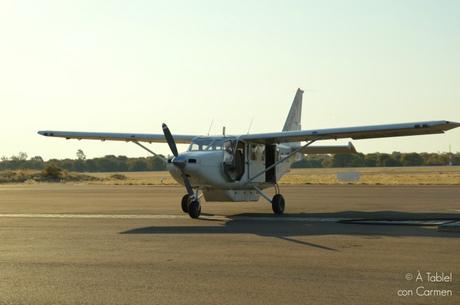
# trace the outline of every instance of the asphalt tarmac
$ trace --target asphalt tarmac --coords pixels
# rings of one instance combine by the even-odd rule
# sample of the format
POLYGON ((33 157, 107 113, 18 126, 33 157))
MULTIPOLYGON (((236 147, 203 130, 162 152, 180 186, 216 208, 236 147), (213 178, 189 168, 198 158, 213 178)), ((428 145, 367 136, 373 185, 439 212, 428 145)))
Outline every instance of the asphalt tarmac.
POLYGON ((180 211, 180 200, 185 190, 177 187, 80 185, 61 184, 40 184, 36 185, 0 185, 0 304, 355 304, 460 304, 460 233, 438 231, 437 224, 460 219, 460 187, 435 186, 405 187, 365 186, 302 186, 282 187, 287 206, 285 216, 277 217, 272 215, 270 206, 261 200, 257 203, 203 203, 203 219, 190 219, 180 211))

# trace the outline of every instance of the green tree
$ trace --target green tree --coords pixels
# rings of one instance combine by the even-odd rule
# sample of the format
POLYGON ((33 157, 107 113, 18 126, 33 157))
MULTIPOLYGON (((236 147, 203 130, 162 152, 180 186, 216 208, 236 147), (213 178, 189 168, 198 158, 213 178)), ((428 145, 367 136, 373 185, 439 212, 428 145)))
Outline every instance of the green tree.
POLYGON ((401 160, 403 166, 418 166, 423 165, 423 158, 417 153, 406 153, 408 154, 403 154, 401 160))
POLYGON ((364 159, 364 166, 369 167, 376 167, 377 165, 377 159, 378 154, 376 153, 369 153, 371 154, 367 154, 364 159))
POLYGON ((27 168, 26 163, 28 155, 24 152, 19 152, 18 155, 15 155, 11 156, 10 161, 9 167, 12 169, 25 169, 27 168))
POLYGON ((96 172, 98 171, 97 162, 96 163, 95 159, 87 159, 89 160, 85 160, 85 170, 91 172, 96 172))
POLYGON ((118 170, 117 165, 117 158, 113 155, 107 155, 102 158, 99 158, 95 159, 97 165, 98 171, 111 172, 117 171, 118 170))
POLYGON ((79 160, 75 160, 73 166, 73 171, 82 172, 86 170, 85 161, 83 160, 77 159, 79 160))
POLYGON ((456 153, 456 154, 452 156, 452 164, 455 165, 460 165, 460 153, 456 153))
POLYGON ((145 159, 137 158, 135 159, 131 159, 128 164, 128 170, 131 171, 146 171, 147 169, 147 163, 145 159))
POLYGON ((57 164, 59 167, 64 169, 68 171, 73 171, 74 169, 75 160, 69 159, 65 159, 63 160, 59 160, 59 162, 57 164))
POLYGON ((352 167, 363 167, 365 162, 365 155, 361 153, 357 153, 359 154, 352 154, 352 158, 351 162, 349 166, 352 167))
POLYGON ((351 165, 353 158, 352 154, 334 154, 332 158, 332 167, 347 167, 351 166, 351 165))
POLYGON ((82 149, 78 149, 76 153, 77 159, 80 160, 85 160, 86 158, 86 156, 82 149))
POLYGON ((28 157, 27 153, 23 152, 19 152, 17 156, 17 159, 21 161, 26 161, 28 157))
POLYGON ((321 155, 312 154, 305 156, 303 156, 305 157, 301 160, 292 164, 292 168, 321 168, 323 167, 322 163, 324 159, 328 158, 330 156, 325 155, 321 155))
POLYGON ((42 157, 40 156, 35 156, 31 158, 29 159, 31 160, 27 161, 27 168, 34 169, 42 169, 44 166, 44 161, 42 157))
POLYGON ((389 167, 400 166, 400 164, 399 160, 394 159, 392 154, 380 153, 377 157, 377 166, 385 167, 389 167))
POLYGON ((159 171, 166 170, 166 162, 160 157, 154 156, 156 157, 148 157, 147 160, 148 166, 148 170, 155 171, 159 171))

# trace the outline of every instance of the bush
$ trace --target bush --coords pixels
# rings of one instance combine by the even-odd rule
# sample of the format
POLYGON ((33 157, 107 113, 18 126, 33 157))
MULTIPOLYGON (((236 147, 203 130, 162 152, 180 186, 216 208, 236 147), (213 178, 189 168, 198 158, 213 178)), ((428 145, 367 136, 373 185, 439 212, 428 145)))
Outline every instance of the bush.
POLYGON ((48 165, 42 170, 41 175, 44 178, 51 180, 60 180, 63 176, 63 170, 60 168, 54 165, 48 165))
POLYGON ((0 172, 0 183, 22 183, 26 181, 29 177, 27 177, 27 175, 21 171, 17 172, 11 171, 0 172))
POLYGON ((126 180, 127 178, 128 177, 122 174, 112 174, 110 177, 110 179, 119 180, 126 180))

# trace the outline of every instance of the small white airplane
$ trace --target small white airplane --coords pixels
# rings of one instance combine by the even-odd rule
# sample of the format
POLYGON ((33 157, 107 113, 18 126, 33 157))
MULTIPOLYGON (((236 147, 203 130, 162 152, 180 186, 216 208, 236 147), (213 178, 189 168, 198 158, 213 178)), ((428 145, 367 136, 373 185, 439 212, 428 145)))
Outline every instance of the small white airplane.
POLYGON ((235 135, 209 136, 187 135, 172 135, 166 124, 162 124, 163 134, 108 133, 94 132, 48 131, 39 131, 38 134, 51 137, 60 137, 68 139, 77 139, 108 140, 133 142, 156 156, 156 154, 139 142, 167 142, 174 156, 167 158, 167 167, 173 178, 185 187, 187 192, 183 197, 181 203, 182 210, 193 218, 199 218, 201 211, 200 201, 202 194, 206 201, 230 202, 257 201, 261 195, 270 203, 275 214, 284 214, 285 202, 277 183, 281 177, 289 171, 291 163, 301 159, 304 154, 357 153, 353 145, 311 146, 316 141, 344 138, 363 139, 444 133, 446 131, 460 126, 460 123, 445 121, 435 121, 325 129, 301 130, 302 89, 298 89, 283 128, 281 132, 235 135), (175 143, 190 143, 187 151, 179 154, 175 143), (274 186, 276 194, 271 198, 262 190, 274 186))

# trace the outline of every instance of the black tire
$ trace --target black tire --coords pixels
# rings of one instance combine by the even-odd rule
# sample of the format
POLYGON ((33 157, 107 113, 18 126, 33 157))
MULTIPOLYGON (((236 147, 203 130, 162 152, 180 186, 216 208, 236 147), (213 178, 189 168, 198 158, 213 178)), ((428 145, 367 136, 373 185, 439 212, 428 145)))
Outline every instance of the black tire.
POLYGON ((194 200, 192 201, 191 201, 188 207, 188 212, 191 218, 197 218, 200 216, 201 210, 201 206, 199 201, 198 200, 194 200))
POLYGON ((182 210, 184 213, 188 213, 189 209, 189 195, 187 194, 182 197, 181 206, 182 210))
POLYGON ((285 202, 284 197, 280 194, 275 194, 272 200, 272 209, 275 214, 280 215, 284 213, 285 206, 285 202))

